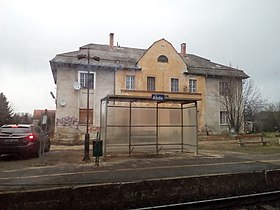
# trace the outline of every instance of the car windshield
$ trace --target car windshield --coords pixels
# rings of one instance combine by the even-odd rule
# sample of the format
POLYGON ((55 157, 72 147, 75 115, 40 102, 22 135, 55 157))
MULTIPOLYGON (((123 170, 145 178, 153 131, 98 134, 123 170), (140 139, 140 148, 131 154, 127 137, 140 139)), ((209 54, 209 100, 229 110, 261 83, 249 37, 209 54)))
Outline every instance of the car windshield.
POLYGON ((9 134, 16 133, 30 133, 30 131, 31 133, 30 128, 26 127, 2 127, 4 128, 0 128, 0 132, 3 133, 11 133, 9 134))

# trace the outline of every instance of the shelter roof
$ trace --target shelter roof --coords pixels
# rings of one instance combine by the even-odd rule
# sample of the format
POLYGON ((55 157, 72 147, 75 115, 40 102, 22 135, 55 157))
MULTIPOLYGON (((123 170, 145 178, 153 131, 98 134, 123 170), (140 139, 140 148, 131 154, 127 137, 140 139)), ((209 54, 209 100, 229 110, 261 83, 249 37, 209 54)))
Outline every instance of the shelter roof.
POLYGON ((196 98, 187 98, 189 99, 183 98, 171 97, 167 97, 162 101, 157 101, 152 99, 152 97, 143 96, 139 96, 121 95, 108 95, 104 98, 100 100, 103 101, 110 101, 129 102, 149 102, 158 103, 156 102, 163 103, 167 103, 184 104, 188 104, 196 102, 200 100, 196 98))

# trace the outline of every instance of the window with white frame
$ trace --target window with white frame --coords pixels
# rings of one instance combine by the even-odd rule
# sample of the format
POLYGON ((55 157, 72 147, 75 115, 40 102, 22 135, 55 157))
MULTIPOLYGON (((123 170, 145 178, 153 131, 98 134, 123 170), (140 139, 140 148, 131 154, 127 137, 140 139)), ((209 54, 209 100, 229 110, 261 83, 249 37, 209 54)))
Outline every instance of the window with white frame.
POLYGON ((134 90, 135 88, 135 76, 133 75, 126 75, 126 89, 129 90, 134 90))
POLYGON ((224 111, 220 111, 220 125, 228 125, 228 112, 224 111))
POLYGON ((194 93, 197 92, 197 80, 193 79, 190 79, 189 82, 189 91, 190 93, 194 93))
MULTIPOLYGON (((87 84, 88 80, 87 81, 88 76, 88 72, 86 71, 79 71, 79 80, 81 88, 87 88, 87 84)), ((95 89, 95 72, 90 72, 89 75, 89 89, 95 89)))
POLYGON ((155 77, 147 77, 147 90, 150 91, 155 91, 155 77))
POLYGON ((175 78, 171 78, 171 92, 179 92, 179 79, 175 78))

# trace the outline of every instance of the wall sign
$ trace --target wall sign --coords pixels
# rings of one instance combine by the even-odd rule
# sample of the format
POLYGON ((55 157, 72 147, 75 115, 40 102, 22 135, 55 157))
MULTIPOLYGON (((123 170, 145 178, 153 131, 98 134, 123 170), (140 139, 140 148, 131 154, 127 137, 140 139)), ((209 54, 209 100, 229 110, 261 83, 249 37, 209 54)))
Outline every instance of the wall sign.
POLYGON ((152 94, 152 100, 160 101, 164 101, 166 97, 164 94, 152 94))

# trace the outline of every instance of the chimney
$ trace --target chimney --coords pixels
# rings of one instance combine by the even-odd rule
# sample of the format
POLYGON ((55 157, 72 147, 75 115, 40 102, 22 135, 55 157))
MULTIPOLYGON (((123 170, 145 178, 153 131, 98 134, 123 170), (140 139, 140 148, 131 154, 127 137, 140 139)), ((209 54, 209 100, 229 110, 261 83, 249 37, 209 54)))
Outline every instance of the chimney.
POLYGON ((186 56, 186 43, 182 43, 181 46, 181 54, 182 56, 186 56))
POLYGON ((114 33, 110 33, 109 37, 110 35, 110 41, 109 45, 112 50, 114 46, 114 33))

